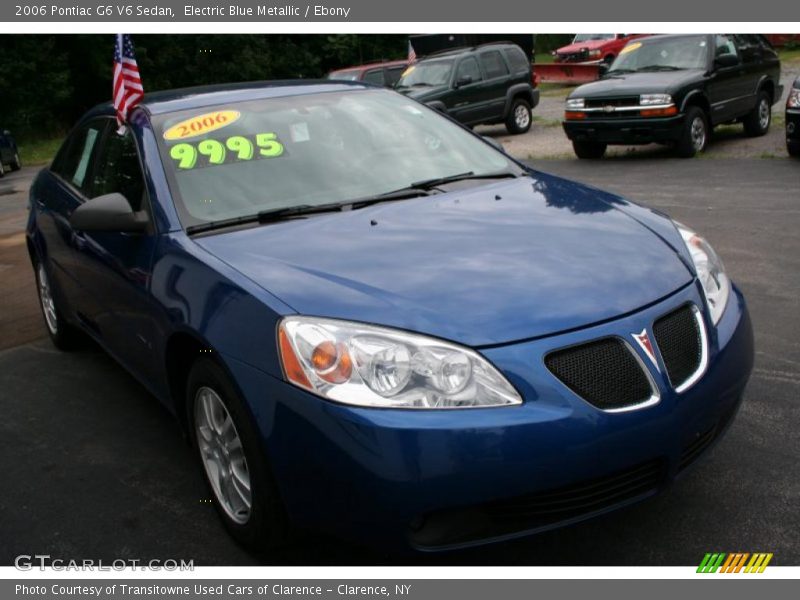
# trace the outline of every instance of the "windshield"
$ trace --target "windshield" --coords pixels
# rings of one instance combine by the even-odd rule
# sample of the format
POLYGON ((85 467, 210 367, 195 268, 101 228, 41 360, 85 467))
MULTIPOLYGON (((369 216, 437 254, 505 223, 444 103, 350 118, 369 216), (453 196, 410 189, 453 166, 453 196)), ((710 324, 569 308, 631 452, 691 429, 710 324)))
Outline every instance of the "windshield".
POLYGON ((408 67, 402 75, 396 86, 397 88, 428 86, 437 86, 449 83, 453 62, 452 58, 447 60, 435 60, 422 62, 408 67))
POLYGON ((577 34, 574 39, 572 43, 578 43, 596 40, 611 40, 615 39, 615 34, 577 34))
POLYGON ((298 95, 222 105, 156 116, 153 120, 172 193, 184 227, 215 221, 241 217, 281 208, 342 203, 391 192, 425 180, 468 173, 478 176, 511 171, 519 174, 519 168, 504 155, 438 113, 389 90, 356 90, 298 95))
POLYGON ((625 72, 670 70, 705 68, 707 63, 708 49, 708 40, 705 35, 697 36, 670 38, 657 38, 633 41, 627 44, 620 53, 608 73, 625 72))

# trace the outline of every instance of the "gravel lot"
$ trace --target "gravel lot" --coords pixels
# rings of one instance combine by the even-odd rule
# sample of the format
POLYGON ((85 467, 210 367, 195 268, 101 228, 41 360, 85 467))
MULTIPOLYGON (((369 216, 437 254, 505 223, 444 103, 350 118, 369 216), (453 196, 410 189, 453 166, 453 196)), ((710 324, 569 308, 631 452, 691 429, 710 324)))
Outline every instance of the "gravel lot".
POLYGON ((519 541, 459 553, 395 557, 315 534, 301 533, 290 547, 279 553, 252 556, 239 549, 225 533, 208 500, 198 467, 170 415, 133 379, 104 354, 92 346, 71 354, 59 353, 45 340, 22 234, 27 187, 35 170, 27 169, 0 180, 0 341, 7 350, 0 351, 0 411, 0 472, 3 476, 0 510, 0 564, 9 565, 18 554, 48 554, 62 559, 169 558, 194 559, 197 565, 477 564, 483 565, 696 565, 707 551, 774 551, 776 565, 800 565, 800 465, 798 461, 800 409, 800 208, 797 203, 800 164, 787 160, 727 159, 710 161, 642 158, 632 161, 537 160, 534 167, 613 190, 667 212, 707 235, 748 298, 756 335, 756 365, 742 408, 726 437, 669 491, 645 503, 590 522, 519 541))
MULTIPOLYGON (((523 159, 549 158, 575 158, 571 143, 566 137, 561 126, 565 97, 575 88, 562 86, 555 87, 551 85, 542 90, 540 104, 533 110, 534 120, 531 130, 524 135, 510 136, 502 125, 477 127, 476 131, 484 135, 489 135, 501 141, 508 152, 523 159)), ((721 127, 715 130, 715 135, 706 151, 700 158, 771 158, 787 156, 783 129, 785 124, 784 109, 789 86, 800 73, 800 58, 784 62, 781 81, 784 86, 784 93, 780 101, 773 106, 774 121, 768 135, 758 138, 749 138, 744 135, 741 125, 721 127)), ((610 157, 629 156, 656 158, 671 156, 670 150, 664 146, 653 144, 646 146, 610 146, 606 156, 610 157)))

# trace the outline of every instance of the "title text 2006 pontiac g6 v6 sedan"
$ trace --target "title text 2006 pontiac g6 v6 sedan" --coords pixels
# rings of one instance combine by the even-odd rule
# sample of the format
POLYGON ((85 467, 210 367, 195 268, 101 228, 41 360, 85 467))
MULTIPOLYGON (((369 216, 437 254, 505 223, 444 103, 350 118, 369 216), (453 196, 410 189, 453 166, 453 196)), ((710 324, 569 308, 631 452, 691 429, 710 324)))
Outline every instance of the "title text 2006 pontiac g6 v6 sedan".
POLYGON ((95 339, 175 413, 191 437, 221 517, 234 538, 251 548, 278 544, 292 523, 382 545, 441 550, 538 532, 631 504, 663 489, 724 433, 739 404, 753 361, 752 331, 744 300, 706 240, 687 227, 619 197, 529 169, 454 122, 394 92, 357 84, 299 82, 237 85, 147 95, 121 136, 109 105, 93 109, 76 125, 51 166, 40 173, 33 186, 27 238, 47 328, 56 346, 67 349, 78 331, 95 339))

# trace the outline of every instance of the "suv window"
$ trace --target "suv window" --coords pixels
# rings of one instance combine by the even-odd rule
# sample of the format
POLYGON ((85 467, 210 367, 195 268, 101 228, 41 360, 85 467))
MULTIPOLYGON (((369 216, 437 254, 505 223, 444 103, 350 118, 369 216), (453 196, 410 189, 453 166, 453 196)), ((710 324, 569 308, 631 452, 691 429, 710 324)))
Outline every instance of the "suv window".
POLYGON ((87 174, 91 173, 94 157, 101 135, 108 123, 108 119, 96 119, 82 126, 73 132, 65 142, 53 163, 51 170, 66 181, 85 193, 87 174))
POLYGON ((403 73, 407 67, 402 66, 400 67, 391 67, 386 69, 385 72, 386 85, 393 87, 399 80, 403 73))
POLYGON ((480 56, 481 64, 486 74, 487 79, 490 79, 503 76, 508 75, 508 69, 503 60, 499 51, 494 50, 481 53, 480 56))
POLYGON ((366 72, 362 79, 363 82, 378 85, 384 85, 384 78, 382 69, 374 69, 366 72))
POLYGON ((736 56, 738 56, 737 50, 734 41, 729 36, 723 35, 715 35, 715 58, 729 54, 736 56))
POLYGON ((483 80, 477 60, 473 57, 466 57, 459 64, 456 76, 456 82, 468 77, 474 82, 483 80))
POLYGON ((98 159, 90 191, 90 198, 116 192, 125 196, 134 211, 141 210, 144 192, 144 183, 134 140, 129 131, 121 136, 111 129, 107 134, 103 148, 102 156, 98 159))
POLYGON ((506 61, 509 65, 513 73, 530 72, 530 62, 526 57, 524 52, 519 48, 515 47, 511 47, 504 50, 506 61))

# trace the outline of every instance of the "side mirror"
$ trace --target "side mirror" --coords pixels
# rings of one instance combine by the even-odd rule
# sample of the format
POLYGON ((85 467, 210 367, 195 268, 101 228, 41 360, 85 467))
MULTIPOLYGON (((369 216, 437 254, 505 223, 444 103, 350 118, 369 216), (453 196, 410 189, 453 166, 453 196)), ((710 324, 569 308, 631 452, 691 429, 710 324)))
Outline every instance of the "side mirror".
POLYGON ((142 232, 148 227, 148 217, 145 211, 134 212, 126 198, 121 193, 111 193, 88 200, 76 209, 72 214, 69 221, 72 228, 79 231, 132 232, 142 232))
POLYGON ((457 79, 455 83, 455 87, 458 88, 467 85, 472 84, 473 80, 471 76, 462 76, 457 79))
POLYGON ((494 147, 498 150, 505 153, 505 149, 500 141, 496 139, 489 136, 483 135, 482 139, 494 147))
POLYGON ((734 54, 726 53, 728 54, 723 54, 715 58, 714 63, 715 67, 720 68, 725 68, 732 67, 736 66, 740 64, 740 59, 734 54))

